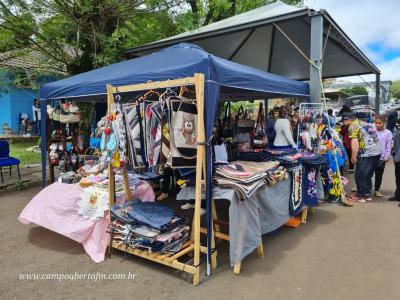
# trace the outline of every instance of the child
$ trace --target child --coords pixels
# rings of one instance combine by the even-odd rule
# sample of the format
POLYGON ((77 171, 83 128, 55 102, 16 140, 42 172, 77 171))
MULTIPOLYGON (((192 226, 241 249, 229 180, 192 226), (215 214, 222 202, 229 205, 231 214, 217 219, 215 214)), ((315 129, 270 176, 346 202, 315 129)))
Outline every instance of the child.
POLYGON ((395 168, 396 190, 394 196, 393 196, 387 199, 390 201, 400 201, 400 119, 398 119, 397 122, 397 128, 394 134, 393 150, 392 153, 394 161, 395 167, 395 168))
POLYGON ((383 194, 380 193, 380 189, 382 181, 382 177, 384 172, 386 162, 390 160, 392 145, 392 140, 393 136, 391 131, 385 128, 386 119, 385 116, 377 116, 375 119, 375 125, 377 130, 377 134, 380 146, 381 151, 381 155, 380 160, 378 164, 375 169, 375 197, 383 197, 383 194))

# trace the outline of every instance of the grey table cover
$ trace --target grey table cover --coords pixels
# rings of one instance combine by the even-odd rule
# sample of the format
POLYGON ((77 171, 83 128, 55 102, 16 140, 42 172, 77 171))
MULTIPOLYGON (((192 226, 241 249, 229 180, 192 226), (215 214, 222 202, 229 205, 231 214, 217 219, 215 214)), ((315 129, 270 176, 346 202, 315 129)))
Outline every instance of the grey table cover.
MULTIPOLYGON (((285 180, 279 182, 272 186, 269 186, 262 190, 252 197, 241 202, 233 190, 223 189, 216 187, 213 190, 213 200, 225 199, 230 201, 229 216, 230 250, 230 261, 232 266, 241 262, 241 260, 256 249, 262 241, 262 235, 275 230, 285 224, 290 217, 289 212, 289 199, 291 191, 290 180, 285 180)), ((187 200, 194 199, 194 187, 188 187, 182 189, 177 196, 177 200, 187 200)), ((202 198, 205 199, 205 194, 202 192, 202 198)))

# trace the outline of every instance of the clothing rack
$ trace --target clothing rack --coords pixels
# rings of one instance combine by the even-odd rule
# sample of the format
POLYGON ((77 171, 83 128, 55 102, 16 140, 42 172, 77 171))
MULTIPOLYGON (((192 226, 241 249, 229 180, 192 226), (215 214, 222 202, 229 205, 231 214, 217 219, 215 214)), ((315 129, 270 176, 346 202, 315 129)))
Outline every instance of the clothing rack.
MULTIPOLYGON (((189 77, 180 79, 155 82, 151 82, 140 84, 121 86, 116 87, 111 85, 107 85, 107 95, 108 111, 110 114, 114 101, 114 94, 162 89, 177 87, 184 87, 188 85, 194 86, 197 105, 198 117, 197 149, 196 170, 196 182, 195 205, 191 236, 190 240, 184 244, 181 250, 174 254, 151 253, 146 250, 142 250, 125 247, 119 242, 112 242, 112 248, 127 252, 131 254, 177 269, 193 275, 193 284, 198 286, 200 279, 200 252, 207 253, 207 247, 200 245, 200 227, 201 205, 201 196, 202 184, 205 184, 205 180, 202 180, 202 175, 206 173, 205 162, 205 145, 204 104, 204 74, 200 73, 196 73, 193 77, 189 77), (179 261, 180 258, 188 254, 193 254, 193 264, 187 264, 179 261)), ((114 181, 115 175, 114 171, 111 165, 109 167, 109 194, 110 208, 114 203, 114 197, 115 185, 114 181)), ((130 191, 127 170, 123 169, 124 188, 128 199, 130 198, 130 191)), ((216 252, 214 252, 211 259, 213 268, 216 268, 216 252)))

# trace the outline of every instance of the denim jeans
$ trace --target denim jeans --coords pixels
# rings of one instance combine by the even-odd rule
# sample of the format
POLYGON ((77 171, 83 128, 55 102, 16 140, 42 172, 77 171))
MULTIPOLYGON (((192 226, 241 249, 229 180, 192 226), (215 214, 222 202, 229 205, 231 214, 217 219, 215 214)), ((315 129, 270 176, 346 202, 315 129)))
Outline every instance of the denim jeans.
POLYGON ((376 156, 368 157, 358 157, 356 165, 355 175, 355 179, 357 187, 357 195, 362 197, 364 196, 371 195, 372 187, 372 179, 375 169, 378 164, 380 159, 380 155, 376 156))

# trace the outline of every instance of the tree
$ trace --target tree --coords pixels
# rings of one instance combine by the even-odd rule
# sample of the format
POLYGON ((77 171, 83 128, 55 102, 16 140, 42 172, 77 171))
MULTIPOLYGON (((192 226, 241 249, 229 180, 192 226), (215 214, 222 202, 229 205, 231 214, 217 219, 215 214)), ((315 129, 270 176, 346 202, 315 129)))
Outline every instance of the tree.
POLYGON ((393 98, 397 100, 400 100, 400 80, 394 80, 393 82, 392 80, 391 91, 391 98, 393 98))
POLYGON ((368 95, 368 92, 366 88, 362 86, 354 86, 350 88, 344 88, 339 90, 341 91, 349 95, 349 96, 360 95, 368 95))
MULTIPOLYGON (((277 0, 72 0, 0 0, 0 37, 2 41, 0 51, 5 51, 29 46, 40 51, 43 55, 56 63, 65 65, 68 75, 74 75, 122 60, 123 49, 149 43, 163 38, 226 18, 272 2, 277 0)), ((89 132, 91 120, 91 114, 87 104, 82 104, 82 110, 88 113, 82 118, 86 121, 89 132)), ((304 1, 294 0, 285 0, 289 4, 300 5, 304 1)))

